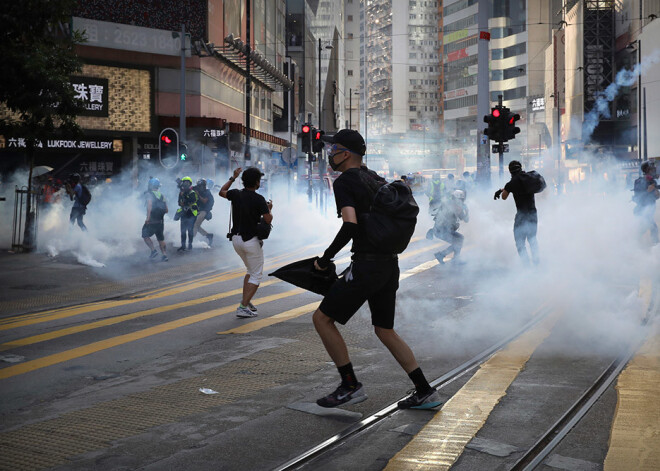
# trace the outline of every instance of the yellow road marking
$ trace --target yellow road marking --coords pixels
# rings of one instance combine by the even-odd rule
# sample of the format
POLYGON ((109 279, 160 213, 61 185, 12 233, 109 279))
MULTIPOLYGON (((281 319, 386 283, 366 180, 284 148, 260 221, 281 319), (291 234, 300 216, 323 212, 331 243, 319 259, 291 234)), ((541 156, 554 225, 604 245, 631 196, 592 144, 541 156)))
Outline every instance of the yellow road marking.
MULTIPOLYGON (((5 368, 0 370, 0 379, 4 379, 77 358, 155 335, 233 312, 237 309, 234 305, 205 312, 130 333, 103 340, 55 354, 50 355, 5 368)), ((278 300, 305 292, 301 289, 296 289, 286 292, 255 299, 260 304, 278 300)))
POLYGON ((618 400, 610 436, 609 449, 604 464, 604 471, 626 469, 658 471, 660 464, 660 448, 657 443, 660 432, 660 402, 657 397, 660 389, 660 334, 656 333, 650 337, 619 377, 616 386, 618 400))
MULTIPOLYGON (((239 327, 225 331, 218 332, 219 335, 230 334, 239 334, 252 332, 268 326, 295 318, 315 310, 320 306, 320 302, 313 303, 300 307, 292 309, 270 317, 251 322, 239 327)), ((400 281, 414 275, 429 269, 438 264, 437 260, 427 262, 423 263, 401 274, 399 278, 400 281)), ((404 258, 405 256, 399 257, 404 258)))
POLYGON ((515 340, 484 363, 471 379, 454 395, 419 433, 400 451, 391 459, 385 469, 390 471, 401 470, 409 471, 426 469, 443 470, 449 469, 463 451, 465 446, 476 434, 483 425, 493 409, 505 394, 509 386, 523 368, 533 352, 549 334, 559 315, 555 314, 541 322, 538 326, 515 340))
MULTIPOLYGON (((200 281, 187 282, 183 285, 178 285, 143 297, 112 301, 102 301, 70 307, 13 317, 0 322, 0 331, 8 330, 16 328, 84 314, 104 309, 109 309, 123 306, 139 302, 162 298, 206 286, 243 277, 245 274, 244 270, 237 269, 217 275, 213 275, 211 278, 200 281)), ((269 264, 263 270, 269 270, 285 264, 281 264, 269 264)))
MULTIPOLYGON (((624 469, 647 470, 658 470, 660 462, 660 447, 658 447, 658 436, 660 436, 660 403, 656 394, 660 388, 660 335, 657 324, 651 328, 655 330, 620 375, 617 381, 617 406, 611 430, 609 448, 604 464, 604 471, 624 469)), ((644 313, 641 317, 645 317, 652 299, 652 284, 647 278, 640 281, 639 296, 644 304, 644 313)))
MULTIPOLYGON (((0 345, 0 351, 4 351, 10 349, 28 345, 53 339, 98 328, 116 324, 141 317, 157 314, 173 310, 192 306, 221 299, 242 293, 242 288, 188 301, 158 307, 124 315, 109 318, 98 321, 57 330, 52 331, 42 334, 18 339, 7 342, 0 345)), ((280 282, 279 280, 273 280, 261 283, 260 288, 280 282)))
POLYGON ((252 332, 268 326, 298 317, 316 310, 320 304, 320 300, 303 306, 292 309, 270 317, 251 322, 242 326, 225 331, 219 332, 217 333, 221 335, 226 334, 240 334, 252 332))

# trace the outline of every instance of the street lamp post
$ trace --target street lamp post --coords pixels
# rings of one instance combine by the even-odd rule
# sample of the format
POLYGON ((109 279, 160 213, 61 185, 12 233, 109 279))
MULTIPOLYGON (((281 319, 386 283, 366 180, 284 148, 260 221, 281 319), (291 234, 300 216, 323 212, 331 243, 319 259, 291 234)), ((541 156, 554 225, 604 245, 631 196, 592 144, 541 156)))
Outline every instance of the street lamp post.
MULTIPOLYGON (((321 96, 321 62, 322 42, 320 37, 318 40, 318 105, 319 123, 319 127, 323 130, 323 114, 321 96)), ((334 47, 331 45, 326 45, 325 48, 327 49, 331 49, 334 47)))
POLYGON ((562 177, 561 174, 561 118, 560 95, 558 91, 556 91, 555 94, 551 94, 550 97, 554 97, 556 99, 557 119, 557 172, 558 194, 561 194, 562 177))

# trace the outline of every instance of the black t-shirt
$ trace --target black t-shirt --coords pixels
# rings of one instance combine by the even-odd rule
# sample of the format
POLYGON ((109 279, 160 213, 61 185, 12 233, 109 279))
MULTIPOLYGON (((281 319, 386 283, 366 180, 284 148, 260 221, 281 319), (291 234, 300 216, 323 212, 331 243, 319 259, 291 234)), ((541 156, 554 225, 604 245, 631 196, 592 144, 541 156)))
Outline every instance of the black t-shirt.
POLYGON ((534 193, 530 193, 525 190, 525 187, 521 178, 522 171, 513 175, 510 181, 505 185, 504 189, 508 192, 513 194, 513 195, 517 210, 521 212, 536 212, 534 193))
POLYGON ((147 198, 147 203, 150 199, 152 204, 150 215, 150 222, 154 223, 159 222, 163 222, 166 206, 165 198, 160 192, 150 191, 146 194, 147 198))
POLYGON ((256 227, 262 215, 270 213, 264 197, 255 191, 243 189, 243 190, 234 189, 227 192, 227 199, 232 203, 232 212, 233 226, 231 230, 231 234, 240 234, 243 240, 247 241, 256 236, 256 227))
MULTIPOLYGON (((358 231, 353 240, 351 251, 355 253, 385 253, 369 242, 359 222, 361 214, 368 213, 370 208, 373 197, 369 190, 361 180, 359 172, 364 170, 353 168, 342 173, 333 183, 333 189, 337 207, 338 217, 341 217, 341 209, 344 207, 351 207, 355 208, 358 220, 358 231)), ((371 172, 372 177, 384 182, 384 180, 376 174, 371 172)))

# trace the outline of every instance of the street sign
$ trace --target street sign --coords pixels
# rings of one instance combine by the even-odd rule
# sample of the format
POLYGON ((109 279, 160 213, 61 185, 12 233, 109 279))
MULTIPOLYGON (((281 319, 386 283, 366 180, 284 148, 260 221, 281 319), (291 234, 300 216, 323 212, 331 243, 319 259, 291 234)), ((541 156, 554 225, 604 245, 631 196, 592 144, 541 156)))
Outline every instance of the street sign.
POLYGON ((493 145, 492 146, 492 153, 499 153, 500 151, 500 146, 502 146, 502 148, 501 152, 504 153, 508 153, 509 151, 509 144, 495 144, 493 145))

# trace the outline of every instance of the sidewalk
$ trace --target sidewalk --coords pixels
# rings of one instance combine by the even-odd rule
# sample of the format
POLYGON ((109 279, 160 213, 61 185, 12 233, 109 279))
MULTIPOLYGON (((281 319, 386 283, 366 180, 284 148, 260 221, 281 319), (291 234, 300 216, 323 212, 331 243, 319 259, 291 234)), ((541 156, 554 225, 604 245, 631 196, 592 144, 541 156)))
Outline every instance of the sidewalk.
POLYGON ((49 309, 125 295, 156 288, 182 280, 190 279, 231 267, 238 268, 236 255, 228 247, 219 246, 207 249, 195 249, 180 255, 173 247, 168 247, 169 262, 151 261, 146 250, 138 256, 115 258, 104 267, 97 268, 81 264, 72 253, 64 252, 53 258, 43 253, 13 253, 6 249, 0 250, 0 318, 38 310, 49 309))

